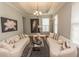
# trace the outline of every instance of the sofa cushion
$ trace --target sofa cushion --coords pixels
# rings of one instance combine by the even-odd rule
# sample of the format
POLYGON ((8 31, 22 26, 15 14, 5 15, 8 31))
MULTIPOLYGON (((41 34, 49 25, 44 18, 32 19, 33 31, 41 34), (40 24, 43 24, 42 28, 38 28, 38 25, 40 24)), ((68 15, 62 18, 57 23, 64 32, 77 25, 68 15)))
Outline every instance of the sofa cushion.
POLYGON ((5 40, 2 41, 8 44, 13 48, 15 48, 15 43, 19 41, 19 36, 18 35, 11 37, 5 40))
POLYGON ((59 43, 58 45, 56 40, 49 40, 49 41, 50 53, 53 53, 53 55, 57 56, 61 53, 60 52, 61 49, 59 43))
POLYGON ((0 44, 0 48, 2 48, 6 49, 10 51, 14 50, 13 49, 10 45, 4 42, 1 42, 0 44))
POLYGON ((75 54, 75 49, 73 48, 69 48, 62 50, 60 56, 62 56, 67 57, 65 56, 69 57, 67 56, 73 56, 74 58, 73 54, 75 54))

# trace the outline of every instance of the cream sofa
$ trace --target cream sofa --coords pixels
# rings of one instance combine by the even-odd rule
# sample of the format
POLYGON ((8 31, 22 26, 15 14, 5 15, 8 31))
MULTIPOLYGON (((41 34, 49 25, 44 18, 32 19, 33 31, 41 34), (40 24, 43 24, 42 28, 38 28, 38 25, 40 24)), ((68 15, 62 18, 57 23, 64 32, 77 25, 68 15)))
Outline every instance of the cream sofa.
POLYGON ((19 34, 21 35, 17 35, 9 38, 0 42, 0 57, 18 57, 22 56, 23 51, 26 46, 30 43, 30 40, 28 36, 27 35, 19 34))
POLYGON ((50 33, 49 37, 47 38, 47 42, 49 46, 50 53, 50 57, 76 57, 77 55, 77 49, 75 45, 68 39, 63 36, 60 35, 57 39, 57 37, 53 37, 55 36, 54 33, 50 33), (66 45, 69 47, 65 47, 65 43, 64 45, 63 43, 61 47, 60 43, 63 42, 61 43, 66 42, 66 45), (63 50, 60 48, 63 47, 63 50))

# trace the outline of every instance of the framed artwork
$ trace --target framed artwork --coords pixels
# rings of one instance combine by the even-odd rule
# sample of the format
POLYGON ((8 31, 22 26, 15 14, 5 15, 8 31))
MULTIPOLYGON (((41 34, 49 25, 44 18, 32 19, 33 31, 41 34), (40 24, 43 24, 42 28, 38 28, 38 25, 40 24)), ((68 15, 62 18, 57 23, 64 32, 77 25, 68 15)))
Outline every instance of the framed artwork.
POLYGON ((40 32, 39 29, 39 19, 31 19, 31 33, 36 33, 40 32))
POLYGON ((15 20, 3 17, 1 17, 1 22, 2 32, 8 32, 13 31, 17 31, 17 21, 15 20))

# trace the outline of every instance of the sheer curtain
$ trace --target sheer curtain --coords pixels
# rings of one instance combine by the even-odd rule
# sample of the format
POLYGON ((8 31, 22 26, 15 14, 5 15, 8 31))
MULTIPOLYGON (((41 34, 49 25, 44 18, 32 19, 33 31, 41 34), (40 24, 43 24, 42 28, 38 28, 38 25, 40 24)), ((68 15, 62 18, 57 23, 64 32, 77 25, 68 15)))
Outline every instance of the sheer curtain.
POLYGON ((76 47, 79 47, 79 3, 74 3, 73 2, 72 7, 71 20, 71 39, 73 42, 74 43, 78 46, 76 47))
POLYGON ((79 47, 79 23, 73 23, 71 26, 71 39, 73 42, 74 43, 79 47))
POLYGON ((58 16, 57 14, 54 18, 54 33, 57 33, 58 31, 58 16))

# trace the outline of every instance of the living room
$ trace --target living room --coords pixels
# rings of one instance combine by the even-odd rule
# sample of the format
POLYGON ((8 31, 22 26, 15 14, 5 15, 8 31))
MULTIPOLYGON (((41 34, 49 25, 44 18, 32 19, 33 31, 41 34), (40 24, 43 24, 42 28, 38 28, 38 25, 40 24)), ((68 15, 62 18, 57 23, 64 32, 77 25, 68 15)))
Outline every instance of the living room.
POLYGON ((78 16, 79 12, 79 7, 78 9, 79 3, 75 2, 0 2, 0 33, 0 57, 79 57, 79 43, 78 36, 79 28, 78 24, 79 24, 78 20, 79 18, 78 16))

